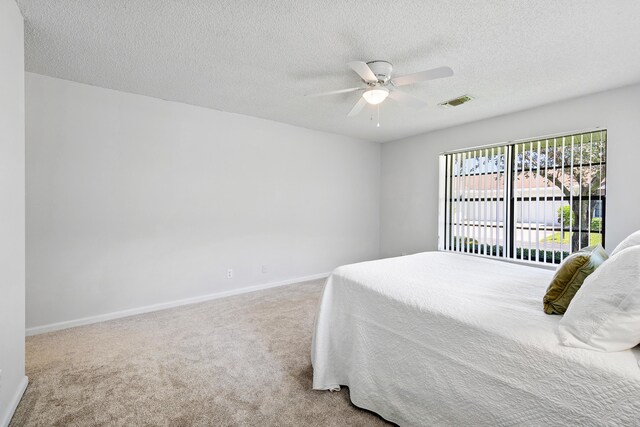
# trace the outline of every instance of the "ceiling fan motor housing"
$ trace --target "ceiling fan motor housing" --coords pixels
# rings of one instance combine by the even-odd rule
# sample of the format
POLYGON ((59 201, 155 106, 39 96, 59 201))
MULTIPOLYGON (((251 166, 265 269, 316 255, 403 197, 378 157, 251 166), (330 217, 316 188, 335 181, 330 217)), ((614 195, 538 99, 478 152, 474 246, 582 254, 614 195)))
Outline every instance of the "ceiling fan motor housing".
POLYGON ((390 62, 381 60, 371 61, 366 63, 375 75, 379 82, 386 83, 390 80, 393 66, 390 62))

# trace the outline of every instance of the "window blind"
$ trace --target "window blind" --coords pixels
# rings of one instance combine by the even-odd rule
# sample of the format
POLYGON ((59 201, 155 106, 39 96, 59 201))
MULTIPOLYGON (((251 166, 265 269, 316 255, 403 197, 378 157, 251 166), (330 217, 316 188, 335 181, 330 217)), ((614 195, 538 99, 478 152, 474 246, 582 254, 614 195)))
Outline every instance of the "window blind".
POLYGON ((571 253, 589 245, 600 243, 604 245, 606 201, 606 130, 593 131, 538 139, 446 153, 441 156, 440 224, 441 228, 440 249, 451 251, 522 260, 558 263, 571 253))

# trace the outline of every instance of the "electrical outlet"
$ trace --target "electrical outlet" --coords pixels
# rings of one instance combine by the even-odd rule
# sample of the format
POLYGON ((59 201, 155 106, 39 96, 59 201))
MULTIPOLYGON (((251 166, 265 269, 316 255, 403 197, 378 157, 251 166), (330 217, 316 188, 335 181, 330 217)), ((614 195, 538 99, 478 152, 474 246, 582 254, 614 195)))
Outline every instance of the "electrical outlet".
POLYGON ((267 265, 263 264, 261 267, 261 270, 263 274, 269 273, 268 272, 268 270, 267 265))
POLYGON ((227 272, 227 279, 232 279, 233 277, 233 269, 228 269, 227 272))

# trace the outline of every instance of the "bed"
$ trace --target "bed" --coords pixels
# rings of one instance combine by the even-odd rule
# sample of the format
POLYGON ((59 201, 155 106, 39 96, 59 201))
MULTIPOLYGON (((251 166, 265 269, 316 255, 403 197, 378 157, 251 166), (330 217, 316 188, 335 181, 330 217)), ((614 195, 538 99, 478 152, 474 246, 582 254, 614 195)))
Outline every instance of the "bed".
POLYGON ((400 425, 640 425, 640 352, 637 348, 612 354, 561 346, 555 333, 560 317, 543 314, 541 300, 554 271, 530 266, 447 252, 429 252, 344 266, 337 268, 328 279, 316 319, 312 345, 313 389, 335 390, 348 385, 352 402, 400 425))

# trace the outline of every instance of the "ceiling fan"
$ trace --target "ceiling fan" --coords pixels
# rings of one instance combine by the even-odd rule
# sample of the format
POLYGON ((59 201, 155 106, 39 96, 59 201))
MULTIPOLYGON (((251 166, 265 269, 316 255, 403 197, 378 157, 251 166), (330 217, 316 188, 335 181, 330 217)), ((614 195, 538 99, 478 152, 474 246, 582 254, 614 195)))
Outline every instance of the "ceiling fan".
POLYGON ((401 104, 415 108, 422 108, 428 104, 424 101, 396 88, 420 82, 453 76, 453 69, 445 66, 397 77, 391 78, 393 66, 389 61, 376 60, 368 62, 354 61, 348 63, 349 67, 359 75, 365 85, 357 87, 307 95, 313 97, 330 95, 353 92, 362 92, 361 96, 349 113, 348 117, 356 116, 367 104, 377 105, 383 102, 387 97, 401 104))

